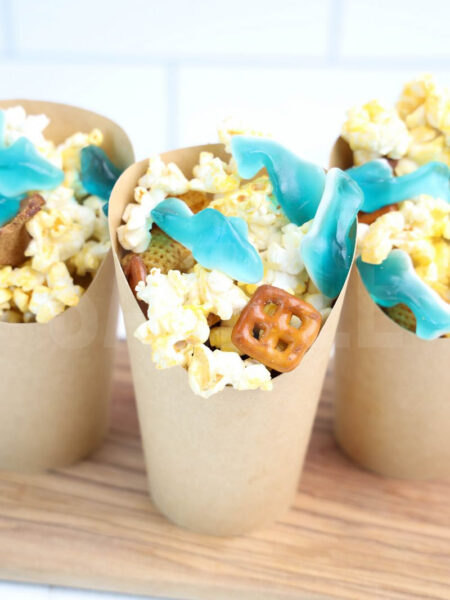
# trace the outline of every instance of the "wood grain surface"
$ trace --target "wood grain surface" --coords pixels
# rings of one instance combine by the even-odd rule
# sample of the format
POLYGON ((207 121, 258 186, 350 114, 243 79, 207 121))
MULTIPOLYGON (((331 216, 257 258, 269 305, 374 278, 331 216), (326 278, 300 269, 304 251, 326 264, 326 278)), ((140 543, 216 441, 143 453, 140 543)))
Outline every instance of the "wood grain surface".
POLYGON ((0 578, 144 594, 190 600, 263 600, 350 599, 354 600, 405 599, 450 600, 450 485, 442 483, 413 483, 384 479, 358 469, 339 453, 332 436, 331 377, 327 379, 302 482, 293 507, 280 522, 268 529, 240 538, 218 539, 185 532, 168 523, 152 506, 148 497, 126 348, 121 342, 118 352, 111 433, 103 446, 92 459, 70 468, 39 475, 0 474, 0 578))

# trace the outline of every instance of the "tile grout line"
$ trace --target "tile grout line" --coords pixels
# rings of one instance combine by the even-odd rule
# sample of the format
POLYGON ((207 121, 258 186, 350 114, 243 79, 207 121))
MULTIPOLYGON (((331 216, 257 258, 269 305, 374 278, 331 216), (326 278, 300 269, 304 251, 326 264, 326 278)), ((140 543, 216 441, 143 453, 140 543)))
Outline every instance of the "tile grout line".
MULTIPOLYGON (((219 68, 248 69, 252 68, 283 69, 319 69, 323 70, 335 67, 343 69, 357 69, 392 70, 409 68, 420 69, 426 68, 437 69, 448 69, 449 59, 445 56, 435 56, 431 57, 411 56, 401 58, 358 57, 350 58, 337 56, 335 60, 330 61, 330 55, 339 44, 338 37, 330 43, 326 57, 311 57, 288 55, 277 57, 261 55, 257 57, 249 56, 224 56, 210 57, 194 56, 179 58, 165 56, 145 57, 134 55, 127 56, 111 54, 107 56, 99 54, 78 54, 59 52, 56 57, 54 53, 46 52, 24 52, 18 53, 15 47, 14 37, 9 31, 8 36, 8 58, 10 62, 31 66, 37 63, 40 66, 48 65, 77 66, 94 65, 101 66, 147 67, 164 68, 177 73, 181 68, 219 68)), ((9 0, 0 0, 0 6, 9 4, 9 0)))

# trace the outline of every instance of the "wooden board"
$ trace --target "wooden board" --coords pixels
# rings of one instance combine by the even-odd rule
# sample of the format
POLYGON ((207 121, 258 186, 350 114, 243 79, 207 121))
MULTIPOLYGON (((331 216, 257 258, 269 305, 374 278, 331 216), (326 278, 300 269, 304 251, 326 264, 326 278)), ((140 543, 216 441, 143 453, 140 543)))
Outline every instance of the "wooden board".
POLYGON ((441 483, 411 483, 385 479, 359 470, 340 454, 334 443, 331 430, 331 379, 327 380, 301 487, 291 511, 273 527, 242 538, 218 539, 192 534, 174 527, 155 511, 148 498, 126 349, 123 343, 119 346, 114 397, 112 430, 105 444, 93 458, 74 467, 39 475, 0 474, 0 578, 198 600, 409 599, 450 599, 450 485, 441 483))

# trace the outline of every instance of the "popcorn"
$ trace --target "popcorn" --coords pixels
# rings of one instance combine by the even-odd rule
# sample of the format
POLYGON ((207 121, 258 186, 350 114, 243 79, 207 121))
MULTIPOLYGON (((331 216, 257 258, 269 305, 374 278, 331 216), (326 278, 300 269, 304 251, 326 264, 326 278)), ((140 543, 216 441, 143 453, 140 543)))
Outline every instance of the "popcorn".
POLYGON ((360 107, 354 107, 348 111, 348 118, 342 129, 342 136, 349 144, 354 153, 354 163, 358 165, 385 156, 395 159, 401 158, 405 154, 410 142, 410 138, 407 127, 395 110, 384 106, 375 99, 360 107))
POLYGON ((198 345, 194 349, 188 368, 189 383, 193 392, 204 398, 208 398, 212 395, 222 390, 227 386, 231 386, 239 390, 248 390, 255 389, 272 390, 272 384, 269 370, 263 365, 251 359, 244 360, 235 352, 223 352, 219 350, 212 351, 204 345, 198 345))
POLYGON ((397 105, 397 109, 400 116, 406 123, 409 129, 428 125, 444 134, 446 145, 450 144, 450 91, 446 88, 438 88, 432 75, 424 75, 405 85, 397 105))
POLYGON ((231 138, 235 135, 241 135, 257 137, 270 137, 270 133, 264 133, 254 128, 250 128, 242 123, 238 122, 235 118, 231 118, 224 119, 218 130, 219 141, 224 144, 226 152, 231 153, 231 138))
POLYGON ((355 165, 359 165, 382 156, 400 160, 394 169, 397 176, 410 173, 420 166, 431 161, 440 161, 450 165, 450 91, 446 88, 439 88, 431 75, 425 75, 406 84, 395 108, 389 108, 374 100, 360 107, 355 107, 348 112, 348 118, 342 129, 342 136, 349 144, 353 152, 355 165))
POLYGON ((43 285, 37 286, 32 292, 28 308, 36 317, 37 323, 46 323, 65 310, 65 307, 74 306, 78 303, 83 291, 81 287, 73 284, 73 280, 63 262, 52 265, 47 276, 47 286, 43 285))
POLYGON ((306 288, 306 282, 308 278, 305 268, 300 256, 300 249, 301 241, 308 230, 290 223, 281 228, 281 237, 280 242, 271 242, 267 250, 262 255, 265 271, 263 282, 273 285, 293 294, 302 294, 306 288))
POLYGON ((229 319, 246 305, 248 299, 239 287, 234 284, 232 279, 217 271, 209 271, 197 264, 192 273, 184 273, 174 270, 165 275, 158 269, 153 269, 145 282, 140 282, 137 287, 137 297, 148 304, 148 319, 134 334, 144 343, 152 345, 153 360, 158 368, 167 368, 178 364, 185 366, 188 361, 188 355, 196 344, 205 342, 209 338, 208 314, 213 313, 224 319, 229 319))
POLYGON ((65 310, 66 307, 77 305, 83 292, 83 288, 74 284, 66 265, 62 262, 52 264, 47 274, 41 273, 33 269, 29 263, 17 268, 3 267, 0 271, 0 318, 4 317, 3 312, 13 309, 22 315, 23 321, 28 314, 27 319, 45 323, 65 310), (8 298, 8 302, 1 302, 1 300, 8 298))
POLYGON ((149 159, 149 165, 147 171, 139 180, 139 187, 149 190, 160 190, 165 193, 165 196, 170 195, 176 196, 187 192, 189 188, 189 183, 178 166, 173 163, 165 164, 158 155, 149 159))
POLYGON ((388 255, 394 246, 396 238, 403 231, 405 224, 404 216, 399 211, 393 211, 380 216, 369 228, 361 243, 361 256, 363 261, 373 264, 381 264, 388 255))
POLYGON ((103 201, 95 196, 90 196, 83 202, 83 206, 90 209, 95 217, 94 225, 91 237, 88 241, 85 241, 81 249, 69 258, 68 264, 77 275, 83 277, 87 274, 95 274, 109 251, 110 247, 107 218, 103 211, 103 201))
MULTIPOLYGON (((395 109, 380 109, 381 105, 375 101, 349 113, 349 120, 345 123, 342 134, 353 150, 355 164, 361 164, 381 155, 399 159, 394 168, 397 176, 412 173, 420 166, 433 161, 440 161, 450 165, 450 93, 448 89, 439 88, 431 75, 425 75, 406 84, 395 109), (380 143, 390 139, 395 150, 389 153, 387 147, 380 143), (375 109, 375 116, 368 119, 364 111, 375 109), (410 141, 405 144, 405 130, 410 141)), ((422 195, 400 203, 399 210, 381 215, 371 226, 359 223, 357 245, 363 261, 374 264, 381 264, 395 247, 409 254, 419 277, 446 301, 450 303, 450 205, 442 199, 422 195)))
POLYGON ((82 184, 81 179, 81 168, 80 153, 83 148, 89 145, 93 145, 100 146, 103 141, 103 135, 100 130, 95 129, 88 133, 77 132, 68 138, 55 149, 60 162, 59 166, 63 169, 65 176, 64 185, 73 189, 76 198, 79 199, 87 195, 87 193, 82 184))
POLYGON ((210 208, 215 208, 227 216, 237 216, 242 218, 247 222, 249 229, 249 241, 260 251, 266 250, 272 241, 280 242, 281 236, 281 228, 289 222, 272 196, 272 187, 268 176, 262 176, 241 186, 238 190, 225 194, 218 194, 210 204, 210 208))
POLYGON ((53 263, 66 260, 81 250, 84 244, 94 233, 96 217, 92 210, 78 203, 74 197, 73 190, 61 186, 45 196, 46 204, 27 224, 27 230, 32 239, 24 255, 32 258, 32 267, 37 270, 46 273, 53 263))
POLYGON ((30 295, 26 293, 23 289, 15 288, 13 294, 13 300, 15 305, 21 313, 25 313, 29 312, 30 295))
POLYGON ((143 206, 131 203, 127 205, 122 217, 125 224, 118 227, 117 232, 119 242, 124 249, 139 253, 144 252, 148 246, 151 240, 150 229, 152 225, 152 220, 150 214, 143 206))
POLYGON ((0 310, 7 310, 11 308, 11 306, 10 302, 12 298, 12 294, 10 290, 6 289, 0 289, 0 310))
POLYGON ((153 223, 150 212, 169 195, 176 196, 187 192, 189 188, 189 183, 179 168, 173 163, 165 164, 158 155, 149 159, 149 165, 147 171, 139 180, 138 185, 135 189, 135 203, 128 204, 122 217, 125 224, 120 226, 117 231, 119 241, 123 248, 138 253, 142 253, 147 249, 151 239, 150 229, 153 223))
POLYGON ((200 191, 204 191, 210 193, 225 193, 234 191, 239 188, 240 179, 238 175, 225 163, 219 158, 208 152, 200 152, 199 163, 193 170, 194 178, 190 183, 190 189, 200 191))
POLYGON ((44 129, 49 125, 49 119, 44 115, 27 115, 25 110, 21 105, 3 110, 4 118, 4 143, 6 147, 10 146, 21 137, 25 137, 33 143, 37 151, 50 161, 54 153, 54 144, 46 139, 43 134, 44 129))
POLYGON ((217 315, 223 320, 228 320, 241 311, 247 303, 249 298, 246 295, 233 281, 230 277, 216 270, 210 271, 197 264, 194 268, 192 274, 196 276, 195 285, 191 287, 189 294, 189 302, 201 306, 206 314, 212 313, 217 315))
MULTIPOLYGON (((332 299, 324 297, 312 283, 301 259, 300 249, 302 241, 309 228, 309 223, 299 227, 289 222, 273 195, 272 185, 267 174, 248 182, 241 182, 233 168, 209 152, 201 152, 198 166, 193 168, 194 179, 188 181, 175 165, 166 165, 158 158, 150 159, 147 173, 139 181, 135 189, 134 202, 127 206, 123 215, 123 224, 118 229, 118 239, 123 248, 145 257, 151 242, 151 210, 168 195, 183 197, 186 189, 215 195, 207 206, 229 217, 239 217, 247 223, 249 241, 257 250, 263 263, 264 271, 263 279, 254 285, 237 281, 217 270, 209 270, 199 264, 189 265, 181 272, 181 267, 163 272, 161 266, 151 268, 147 278, 136 285, 137 299, 148 305, 147 320, 135 331, 135 337, 143 343, 151 345, 152 359, 158 369, 180 366, 187 370, 189 383, 194 393, 207 398, 229 386, 239 390, 252 389, 272 390, 271 373, 262 363, 252 359, 243 359, 231 340, 234 324, 260 284, 269 283, 301 298, 315 306, 325 320, 331 311, 332 299)), ((124 255, 123 264, 130 255, 124 255)))
POLYGON ((167 368, 177 365, 185 366, 188 361, 188 354, 196 344, 205 342, 209 336, 209 330, 206 311, 199 306, 195 306, 189 302, 189 296, 191 289, 195 284, 195 274, 182 274, 178 271, 171 271, 166 275, 161 274, 160 269, 153 269, 145 282, 140 282, 137 287, 137 297, 148 304, 148 320, 136 330, 135 337, 145 344, 152 344, 152 358, 158 368, 167 368))
POLYGON ((398 211, 387 213, 378 218, 366 231, 360 242, 361 257, 363 261, 374 264, 379 264, 385 260, 390 252, 394 247, 405 251, 410 255, 417 273, 424 281, 439 293, 444 300, 450 301, 450 206, 446 201, 421 194, 417 199, 402 202, 398 211))
POLYGON ((57 146, 45 138, 43 132, 50 122, 45 115, 29 116, 21 106, 4 110, 5 128, 4 142, 7 147, 21 137, 25 137, 33 143, 37 151, 65 173, 64 184, 52 190, 39 191, 45 202, 41 209, 25 224, 31 240, 25 251, 25 260, 18 268, 0 267, 0 320, 7 322, 34 322, 45 323, 68 308, 77 305, 84 291, 83 287, 74 283, 73 276, 94 276, 110 247, 107 220, 103 212, 104 203, 100 198, 88 196, 81 183, 80 174, 80 151, 87 145, 100 145, 103 140, 103 133, 96 128, 89 133, 77 132, 57 146))

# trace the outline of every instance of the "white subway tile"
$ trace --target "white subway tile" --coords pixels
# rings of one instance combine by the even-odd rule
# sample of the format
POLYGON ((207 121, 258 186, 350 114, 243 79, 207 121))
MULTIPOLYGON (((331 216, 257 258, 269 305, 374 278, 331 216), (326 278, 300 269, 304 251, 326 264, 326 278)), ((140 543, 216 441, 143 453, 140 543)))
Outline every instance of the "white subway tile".
POLYGON ((370 57, 392 59, 419 58, 422 64, 424 59, 430 58, 430 69, 434 58, 444 59, 450 56, 450 40, 449 36, 450 4, 447 0, 378 0, 344 0, 343 9, 341 53, 343 57, 360 58, 370 57))
POLYGON ((78 105, 101 113, 111 118, 120 124, 128 134, 134 146, 137 159, 144 158, 167 147, 166 126, 167 121, 166 106, 166 75, 164 69, 149 67, 54 65, 21 64, 13 62, 0 62, 0 79, 3 83, 1 90, 4 96, 42 99, 78 105))
POLYGON ((332 0, 235 0, 222 1, 216 0, 168 0, 162 1, 128 0, 124 2, 112 2, 108 0, 78 0, 74 3, 53 0, 14 0, 14 8, 16 41, 19 53, 50 52, 86 55, 147 57, 151 56, 178 57, 200 56, 207 57, 222 55, 238 57, 243 55, 271 57, 282 56, 324 56, 327 48, 328 19, 332 0))
MULTIPOLYGON (((216 126, 226 116, 235 115, 264 130, 269 130, 277 140, 286 145, 304 157, 324 165, 328 162, 329 151, 340 130, 347 109, 351 106, 375 98, 394 103, 404 83, 416 74, 410 71, 400 71, 345 69, 245 69, 227 68, 215 69, 198 67, 181 69, 179 104, 180 108, 179 119, 180 136, 178 142, 180 147, 216 141, 216 126)), ((450 75, 448 71, 436 74, 443 80, 450 75)))

